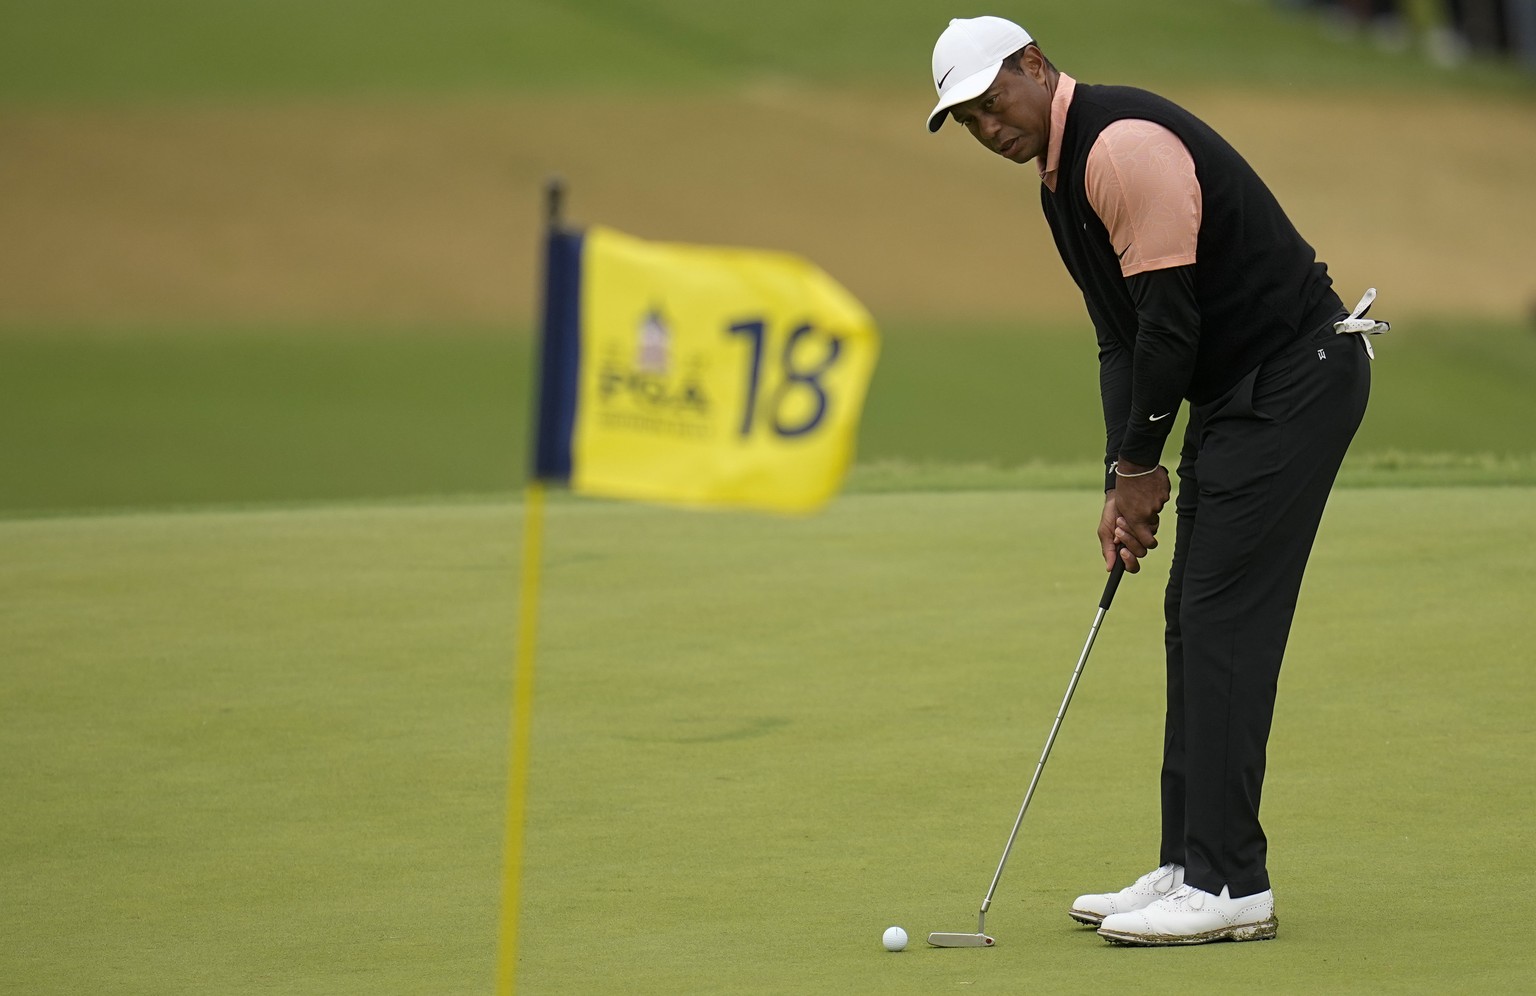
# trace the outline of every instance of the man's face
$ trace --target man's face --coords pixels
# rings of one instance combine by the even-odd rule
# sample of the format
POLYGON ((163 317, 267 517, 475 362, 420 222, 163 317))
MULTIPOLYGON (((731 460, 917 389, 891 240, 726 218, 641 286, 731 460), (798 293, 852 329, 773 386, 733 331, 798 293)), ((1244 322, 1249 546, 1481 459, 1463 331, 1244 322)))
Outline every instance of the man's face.
POLYGON ((1019 61, 1022 72, 1016 72, 1005 64, 987 90, 977 97, 951 107, 951 115, 988 149, 1014 162, 1022 164, 1045 154, 1050 134, 1050 109, 1054 83, 1047 64, 1037 47, 1028 46, 1019 61))

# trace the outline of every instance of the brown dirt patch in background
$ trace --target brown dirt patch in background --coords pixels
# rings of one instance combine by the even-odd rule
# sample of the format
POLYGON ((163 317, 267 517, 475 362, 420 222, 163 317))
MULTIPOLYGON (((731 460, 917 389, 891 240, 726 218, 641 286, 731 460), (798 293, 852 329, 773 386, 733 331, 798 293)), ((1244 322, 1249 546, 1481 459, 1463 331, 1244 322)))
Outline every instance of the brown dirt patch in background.
MULTIPOLYGON (((0 323, 287 322, 528 324, 534 310, 542 180, 554 172, 568 179, 572 221, 599 222, 654 238, 774 247, 801 251, 837 276, 887 321, 973 317, 1080 319, 1080 302, 1054 253, 1039 211, 1034 171, 988 156, 961 134, 926 135, 922 95, 811 94, 789 87, 694 99, 580 95, 550 106, 516 97, 413 104, 5 110, 0 119, 0 323)), ((1529 105, 1415 97, 1258 95, 1204 92, 1174 94, 1221 130, 1249 157, 1332 268, 1347 299, 1372 282, 1382 290, 1382 314, 1463 312, 1504 317, 1524 316, 1536 295, 1535 119, 1529 105)))

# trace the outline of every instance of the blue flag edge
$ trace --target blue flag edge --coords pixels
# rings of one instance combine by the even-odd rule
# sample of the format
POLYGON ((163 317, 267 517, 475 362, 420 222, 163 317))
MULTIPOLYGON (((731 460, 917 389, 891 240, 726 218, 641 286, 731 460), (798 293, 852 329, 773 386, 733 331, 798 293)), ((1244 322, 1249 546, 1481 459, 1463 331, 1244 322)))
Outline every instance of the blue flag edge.
POLYGON ((543 326, 540 352, 539 397, 536 415, 534 475, 539 480, 569 482, 572 470, 572 438, 576 413, 580 362, 580 303, 584 233, 551 229, 547 237, 543 326))

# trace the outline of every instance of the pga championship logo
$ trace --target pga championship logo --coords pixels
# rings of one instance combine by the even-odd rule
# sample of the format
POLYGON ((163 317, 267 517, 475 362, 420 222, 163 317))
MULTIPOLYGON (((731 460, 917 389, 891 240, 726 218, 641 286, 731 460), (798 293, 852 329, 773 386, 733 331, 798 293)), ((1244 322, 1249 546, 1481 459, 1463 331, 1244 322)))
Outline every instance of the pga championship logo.
POLYGON ((667 316, 659 307, 652 307, 635 321, 631 335, 626 339, 610 338, 598 372, 598 399, 601 406, 599 416, 606 427, 693 437, 709 435, 711 405, 704 375, 709 363, 701 351, 678 357, 667 316))

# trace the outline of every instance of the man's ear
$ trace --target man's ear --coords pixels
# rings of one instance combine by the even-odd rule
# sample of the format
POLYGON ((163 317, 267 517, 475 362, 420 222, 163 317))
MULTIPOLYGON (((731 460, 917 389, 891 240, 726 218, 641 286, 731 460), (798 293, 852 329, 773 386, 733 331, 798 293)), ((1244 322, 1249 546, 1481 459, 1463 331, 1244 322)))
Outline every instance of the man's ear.
POLYGON ((1032 42, 1022 51, 1021 66, 1026 74, 1036 82, 1042 85, 1046 83, 1048 63, 1038 46, 1032 42))

